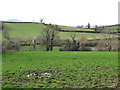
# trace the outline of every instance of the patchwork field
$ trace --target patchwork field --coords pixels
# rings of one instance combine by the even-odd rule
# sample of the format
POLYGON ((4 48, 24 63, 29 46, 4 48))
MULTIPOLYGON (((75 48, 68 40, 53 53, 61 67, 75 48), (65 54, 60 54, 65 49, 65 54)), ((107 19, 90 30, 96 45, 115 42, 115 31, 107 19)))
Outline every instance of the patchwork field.
POLYGON ((23 52, 13 52, 3 53, 2 58, 3 58, 2 62, 3 76, 3 88, 62 88, 60 87, 69 88, 80 88, 84 87, 85 88, 94 88, 92 87, 100 88, 107 87, 112 88, 116 87, 116 86, 118 82, 118 52, 71 52, 73 51, 65 52, 56 51, 50 52, 38 51, 34 51, 30 52, 25 51, 23 52))

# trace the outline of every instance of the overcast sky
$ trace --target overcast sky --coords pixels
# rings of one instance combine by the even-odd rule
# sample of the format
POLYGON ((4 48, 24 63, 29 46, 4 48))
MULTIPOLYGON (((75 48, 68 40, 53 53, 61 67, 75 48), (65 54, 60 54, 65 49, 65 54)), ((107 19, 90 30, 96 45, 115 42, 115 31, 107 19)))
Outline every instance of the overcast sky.
POLYGON ((32 20, 38 21, 41 19, 39 18, 44 18, 45 23, 49 23, 61 25, 75 26, 78 25, 87 25, 88 21, 89 23, 90 21, 91 25, 108 25, 117 24, 118 22, 118 4, 119 0, 0 0, 0 20, 14 19, 18 19, 22 21, 34 21, 32 20))

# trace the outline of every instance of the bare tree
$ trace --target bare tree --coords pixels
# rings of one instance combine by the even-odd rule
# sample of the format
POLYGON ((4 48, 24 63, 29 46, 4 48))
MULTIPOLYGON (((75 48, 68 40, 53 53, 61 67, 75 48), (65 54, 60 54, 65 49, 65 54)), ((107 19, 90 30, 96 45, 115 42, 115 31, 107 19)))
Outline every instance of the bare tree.
POLYGON ((45 47, 46 45, 46 50, 48 51, 52 51, 53 49, 53 47, 54 41, 57 36, 58 31, 56 30, 58 29, 57 26, 49 24, 50 25, 46 25, 48 26, 44 29, 42 35, 43 33, 42 38, 42 42, 43 40, 45 47))
POLYGON ((79 51, 79 47, 80 47, 79 43, 76 39, 76 34, 74 32, 70 32, 70 34, 71 40, 68 39, 64 41, 66 41, 64 46, 59 50, 61 51, 79 51))
POLYGON ((75 51, 79 50, 79 46, 80 48, 79 42, 78 42, 74 39, 76 39, 76 34, 72 32, 71 31, 70 36, 72 40, 71 46, 71 50, 75 50, 75 51))
POLYGON ((44 23, 44 19, 42 17, 40 20, 40 23, 44 23))
POLYGON ((71 31, 70 36, 73 42, 75 42, 75 40, 76 36, 74 32, 72 32, 71 31))
POLYGON ((112 51, 113 47, 114 42, 113 44, 113 38, 115 38, 115 34, 113 33, 114 31, 110 29, 104 27, 104 28, 100 30, 100 32, 102 36, 103 39, 101 41, 101 45, 105 47, 103 48, 106 48, 107 51, 112 51))

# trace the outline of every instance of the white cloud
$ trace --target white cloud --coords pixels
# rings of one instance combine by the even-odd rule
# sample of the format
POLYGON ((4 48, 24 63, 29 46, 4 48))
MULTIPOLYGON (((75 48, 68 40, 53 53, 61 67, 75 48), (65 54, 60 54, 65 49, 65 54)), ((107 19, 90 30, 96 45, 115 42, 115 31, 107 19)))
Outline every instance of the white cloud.
POLYGON ((2 20, 13 19, 17 19, 25 21, 31 21, 36 20, 34 21, 39 21, 40 18, 44 18, 46 23, 51 23, 63 25, 85 25, 89 22, 93 25, 100 25, 117 24, 118 22, 118 1, 120 0, 1 0, 0 11, 0 19, 2 20))

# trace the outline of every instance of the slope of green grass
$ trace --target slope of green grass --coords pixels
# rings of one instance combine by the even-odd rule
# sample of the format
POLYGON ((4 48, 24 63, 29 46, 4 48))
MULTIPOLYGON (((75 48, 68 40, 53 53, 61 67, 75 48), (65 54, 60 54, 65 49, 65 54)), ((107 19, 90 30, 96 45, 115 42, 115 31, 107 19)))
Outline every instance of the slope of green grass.
POLYGON ((36 36, 38 36, 42 33, 41 32, 45 27, 45 25, 37 23, 4 23, 5 28, 7 29, 8 35, 12 38, 16 37, 22 39, 32 39, 36 36))
MULTIPOLYGON (((10 37, 11 38, 18 38, 23 40, 32 39, 33 39, 33 37, 41 35, 42 32, 45 27, 45 25, 37 23, 4 23, 4 25, 7 30, 8 34, 10 37)), ((98 35, 99 34, 95 35, 97 34, 83 33, 75 33, 78 35, 76 35, 79 40, 80 35, 81 36, 88 36, 86 37, 91 38, 96 37, 97 39, 98 35)), ((63 39, 70 39, 70 32, 59 32, 59 37, 63 39)), ((77 28, 65 26, 60 26, 62 29, 67 30, 82 30, 79 28, 77 28)))
POLYGON ((73 27, 65 26, 59 25, 58 27, 63 30, 67 30, 78 31, 95 31, 92 29, 86 29, 73 27))
POLYGON ((3 61, 2 67, 3 71, 3 87, 12 88, 59 88, 63 87, 76 88, 87 87, 85 88, 102 87, 110 87, 112 88, 116 86, 117 85, 118 77, 117 79, 118 54, 117 52, 60 52, 54 51, 56 52, 49 52, 35 51, 33 52, 11 52, 5 53, 2 55, 3 61))
MULTIPOLYGON (((44 24, 36 23, 4 23, 4 25, 10 38, 17 38, 23 40, 28 40, 33 39, 36 35, 37 37, 41 35, 42 35, 42 33, 46 26, 44 24)), ((76 38, 79 40, 80 37, 84 36, 88 38, 89 39, 100 38, 101 36, 100 34, 92 33, 80 33, 76 32, 75 35, 76 33, 76 38)), ((72 27, 64 26, 60 26, 59 24, 58 28, 59 27, 63 30, 86 30, 90 31, 92 29, 84 29, 72 27)), ((58 34, 61 39, 68 39, 72 38, 70 36, 70 32, 59 32, 59 34, 58 34)))
POLYGON ((118 29, 118 25, 113 25, 109 26, 105 26, 108 28, 113 29, 118 29))

